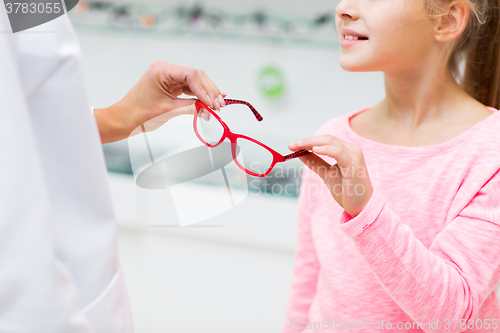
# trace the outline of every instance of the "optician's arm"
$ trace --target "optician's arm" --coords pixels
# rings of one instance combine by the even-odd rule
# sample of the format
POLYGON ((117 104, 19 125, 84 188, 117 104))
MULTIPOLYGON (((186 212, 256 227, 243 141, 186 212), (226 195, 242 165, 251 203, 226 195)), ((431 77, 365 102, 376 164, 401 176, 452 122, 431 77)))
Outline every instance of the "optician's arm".
POLYGON ((145 130, 150 131, 156 129, 173 117, 183 114, 194 114, 194 100, 177 98, 182 94, 195 96, 205 104, 219 110, 224 104, 223 98, 227 95, 221 92, 202 70, 176 65, 160 61, 152 64, 122 100, 110 107, 94 110, 95 116, 103 144, 124 139, 128 137, 143 124, 147 124, 145 130))
MULTIPOLYGON (((77 303, 78 292, 73 277, 56 257, 54 243, 55 227, 52 218, 52 209, 44 176, 21 79, 11 34, 0 34, 0 122, 2 126, 0 133, 0 173, 1 177, 0 194, 0 332, 57 332, 86 333, 94 331, 86 317, 78 310, 77 303)), ((0 19, 0 30, 5 29, 0 19)))

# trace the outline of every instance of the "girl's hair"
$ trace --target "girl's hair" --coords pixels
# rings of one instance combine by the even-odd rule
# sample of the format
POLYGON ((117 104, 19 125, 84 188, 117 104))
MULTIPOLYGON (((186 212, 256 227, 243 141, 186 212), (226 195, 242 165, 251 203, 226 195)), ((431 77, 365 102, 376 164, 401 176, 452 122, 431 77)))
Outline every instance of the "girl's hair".
MULTIPOLYGON (((454 44, 450 56, 448 64, 453 77, 457 80, 465 91, 484 105, 500 109, 500 0, 463 0, 469 7, 471 14, 464 32, 454 44), (463 72, 459 69, 461 65, 465 65, 463 72)), ((425 0, 430 16, 441 16, 441 9, 443 4, 451 2, 453 0, 425 0)))

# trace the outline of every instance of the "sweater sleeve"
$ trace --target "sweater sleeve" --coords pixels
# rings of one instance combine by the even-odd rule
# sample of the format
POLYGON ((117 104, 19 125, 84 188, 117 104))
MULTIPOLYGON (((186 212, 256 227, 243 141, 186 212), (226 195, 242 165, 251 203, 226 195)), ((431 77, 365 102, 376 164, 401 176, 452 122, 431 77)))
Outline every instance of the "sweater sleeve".
POLYGON ((301 328, 308 319, 309 310, 316 292, 316 288, 319 271, 319 264, 313 240, 310 221, 311 217, 311 202, 313 199, 315 185, 311 183, 311 178, 315 176, 309 169, 304 168, 298 202, 299 206, 298 241, 295 256, 294 278, 292 284, 283 332, 285 333, 290 332, 299 333, 301 328))
POLYGON ((412 230, 388 207, 383 196, 375 189, 370 200, 362 212, 353 218, 345 211, 341 214, 339 226, 344 233, 353 239, 357 248, 371 268, 384 289, 405 313, 416 322, 421 322, 424 332, 436 332, 428 327, 429 321, 439 320, 439 323, 450 323, 449 327, 439 324, 440 332, 463 332, 470 319, 476 319, 480 307, 493 290, 500 279, 500 184, 500 173, 497 171, 476 194, 455 219, 448 223, 444 229, 438 234, 428 249, 417 239, 412 230), (463 319, 463 327, 455 319, 463 319))

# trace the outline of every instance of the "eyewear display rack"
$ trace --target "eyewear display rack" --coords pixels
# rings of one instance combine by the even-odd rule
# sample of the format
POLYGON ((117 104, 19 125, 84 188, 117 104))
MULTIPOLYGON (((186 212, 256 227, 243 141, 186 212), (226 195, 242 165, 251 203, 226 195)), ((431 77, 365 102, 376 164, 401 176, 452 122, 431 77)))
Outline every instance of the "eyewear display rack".
POLYGON ((215 39, 248 42, 269 43, 310 47, 317 48, 338 49, 338 39, 335 24, 335 15, 331 12, 320 13, 314 17, 300 17, 282 14, 270 13, 261 10, 245 13, 229 13, 216 7, 206 7, 200 4, 189 6, 173 6, 165 8, 139 3, 117 4, 111 2, 93 1, 80 1, 73 11, 69 12, 70 18, 75 26, 89 30, 96 29, 101 32, 105 29, 110 31, 129 32, 158 37, 166 37, 211 38, 215 39))

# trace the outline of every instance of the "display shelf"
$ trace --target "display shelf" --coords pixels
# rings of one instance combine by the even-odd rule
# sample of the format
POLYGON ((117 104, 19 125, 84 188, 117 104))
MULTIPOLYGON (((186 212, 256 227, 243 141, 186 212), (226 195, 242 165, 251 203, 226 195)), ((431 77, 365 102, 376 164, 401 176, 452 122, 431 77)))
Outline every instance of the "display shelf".
POLYGON ((281 13, 271 13, 259 10, 252 11, 245 13, 229 13, 214 7, 207 7, 200 4, 193 5, 162 7, 137 3, 116 4, 109 2, 90 2, 80 1, 75 10, 69 12, 69 16, 75 27, 81 31, 95 33, 127 33, 149 38, 179 38, 196 40, 203 39, 211 39, 235 43, 260 43, 315 48, 338 49, 339 47, 333 12, 324 12, 311 17, 305 17, 281 13))

